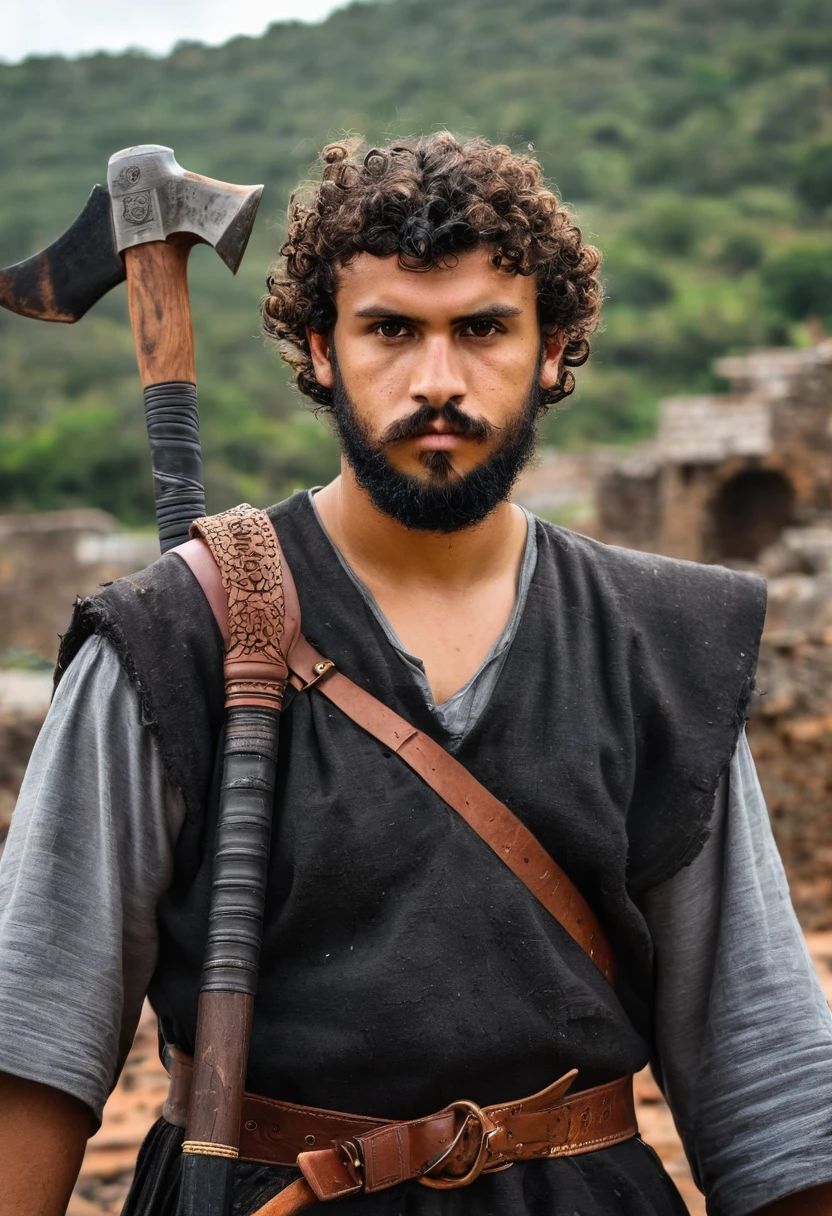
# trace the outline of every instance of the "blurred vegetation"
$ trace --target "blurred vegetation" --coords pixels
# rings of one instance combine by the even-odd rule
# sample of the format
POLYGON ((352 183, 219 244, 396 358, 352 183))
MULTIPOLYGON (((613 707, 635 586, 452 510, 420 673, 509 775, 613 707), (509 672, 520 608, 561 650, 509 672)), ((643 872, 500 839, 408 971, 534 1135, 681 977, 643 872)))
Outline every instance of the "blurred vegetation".
MULTIPOLYGON (((239 38, 216 50, 184 43, 168 58, 101 54, 73 61, 43 57, 0 68, 0 266, 47 245, 74 218, 114 150, 143 141, 170 144, 185 168, 235 182, 265 180, 267 190, 248 253, 236 281, 209 250, 197 249, 191 263, 209 506, 216 511, 244 498, 264 504, 303 484, 321 482, 336 468, 336 444, 293 391, 276 355, 262 346, 256 317, 265 271, 280 241, 286 200, 323 142, 345 130, 365 132, 372 141, 444 125, 463 135, 476 132, 535 153, 605 255, 608 297, 603 328, 574 398, 546 423, 546 440, 563 445, 634 440, 650 431, 660 395, 711 388, 713 356, 755 345, 809 341, 807 320, 832 326, 832 81, 832 0, 514 0, 394 0, 353 5, 317 26, 277 23, 260 39, 239 38)), ((75 328, 37 324, 0 311, 0 510, 98 505, 135 524, 153 517, 140 396, 122 288, 105 299, 75 328)))

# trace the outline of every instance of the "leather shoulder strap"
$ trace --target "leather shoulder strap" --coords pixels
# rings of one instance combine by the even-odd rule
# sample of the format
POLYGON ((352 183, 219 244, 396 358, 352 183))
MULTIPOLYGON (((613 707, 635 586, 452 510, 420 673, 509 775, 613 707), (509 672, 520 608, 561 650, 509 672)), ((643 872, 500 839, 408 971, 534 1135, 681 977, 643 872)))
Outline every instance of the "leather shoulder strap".
MULTIPOLYGON (((278 541, 276 546, 281 564, 286 616, 298 628, 287 654, 288 666, 298 689, 315 689, 363 729, 393 751, 457 812, 584 950, 610 983, 614 983, 614 952, 599 921, 574 883, 510 809, 492 794, 445 749, 334 668, 334 664, 314 649, 299 630, 300 610, 294 581, 278 541)), ((174 550, 190 567, 205 593, 224 637, 228 638, 228 598, 217 566, 202 540, 193 540, 174 550)))

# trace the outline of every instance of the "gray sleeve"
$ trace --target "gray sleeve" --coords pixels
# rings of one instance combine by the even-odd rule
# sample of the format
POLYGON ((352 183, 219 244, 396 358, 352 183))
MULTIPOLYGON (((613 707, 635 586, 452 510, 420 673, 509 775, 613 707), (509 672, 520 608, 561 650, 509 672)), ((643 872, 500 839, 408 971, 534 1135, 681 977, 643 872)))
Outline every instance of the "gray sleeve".
POLYGON ((168 785, 154 741, 141 724, 138 702, 109 643, 95 636, 85 643, 59 686, 32 755, 13 817, 0 869, 0 1070, 56 1087, 85 1101, 98 1119, 131 1043, 157 954, 156 903, 171 880, 173 848, 184 814, 180 799, 168 785))
POLYGON ((664 1088, 696 1179, 706 1195, 711 1216, 743 1216, 776 1199, 832 1179, 832 1017, 797 922, 751 755, 743 734, 717 801, 713 834, 693 864, 645 896, 642 907, 653 937, 657 968, 656 1045, 664 1088))

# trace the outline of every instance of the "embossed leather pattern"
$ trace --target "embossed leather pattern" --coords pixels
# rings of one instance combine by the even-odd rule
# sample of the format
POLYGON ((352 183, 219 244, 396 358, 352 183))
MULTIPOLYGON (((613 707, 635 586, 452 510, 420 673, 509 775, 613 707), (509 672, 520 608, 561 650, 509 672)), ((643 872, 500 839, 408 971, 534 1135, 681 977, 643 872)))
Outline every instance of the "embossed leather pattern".
POLYGON ((226 512, 195 520, 190 527, 191 539, 199 538, 207 544, 216 563, 227 599, 226 650, 224 666, 227 708, 244 705, 280 709, 288 673, 283 644, 285 625, 285 604, 281 563, 275 534, 267 514, 245 503, 226 512))

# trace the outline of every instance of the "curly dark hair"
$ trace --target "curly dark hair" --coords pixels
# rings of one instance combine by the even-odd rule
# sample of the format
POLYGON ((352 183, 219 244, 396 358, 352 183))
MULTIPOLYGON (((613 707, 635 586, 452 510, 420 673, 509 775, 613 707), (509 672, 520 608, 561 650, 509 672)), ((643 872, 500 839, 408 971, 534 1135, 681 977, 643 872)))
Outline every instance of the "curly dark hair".
POLYGON ((288 233, 266 281, 269 294, 261 304, 264 333, 277 341, 282 358, 292 367, 298 389, 322 407, 331 405, 331 390, 321 385, 315 377, 305 330, 328 334, 336 322, 335 294, 338 269, 363 251, 381 257, 397 254, 401 265, 415 271, 453 262, 455 255, 483 246, 493 251, 493 263, 512 273, 537 276, 539 320, 542 334, 560 333, 565 340, 558 384, 540 393, 543 409, 571 394, 576 383, 571 369, 586 362, 602 299, 599 250, 586 243, 570 212, 546 184, 538 161, 477 136, 461 144, 451 133, 440 132, 365 151, 358 139, 331 143, 321 152, 319 180, 294 193, 290 199, 288 233))

